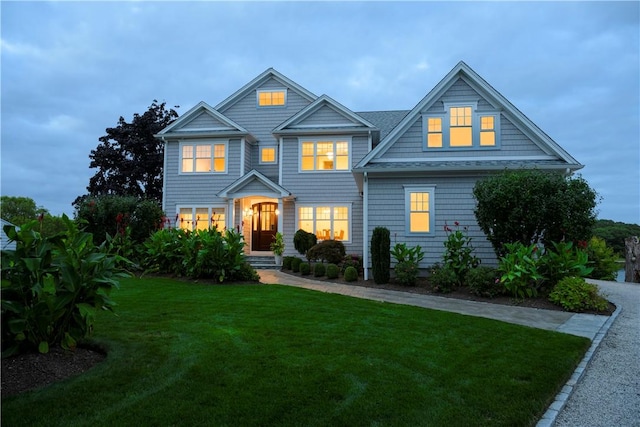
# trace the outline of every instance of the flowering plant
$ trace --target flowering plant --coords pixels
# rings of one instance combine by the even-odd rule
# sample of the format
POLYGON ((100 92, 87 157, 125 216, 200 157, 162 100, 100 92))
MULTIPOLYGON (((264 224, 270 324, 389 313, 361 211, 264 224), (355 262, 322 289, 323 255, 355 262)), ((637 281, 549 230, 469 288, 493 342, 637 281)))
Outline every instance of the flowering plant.
POLYGON ((480 260, 473 254, 474 249, 471 244, 471 237, 467 236, 468 228, 464 226, 461 231, 459 221, 455 221, 454 224, 456 228, 455 230, 449 227, 445 222, 444 229, 447 234, 447 239, 444 243, 445 249, 443 256, 444 267, 452 270, 456 276, 459 285, 462 283, 466 274, 471 268, 475 268, 480 264, 480 260))

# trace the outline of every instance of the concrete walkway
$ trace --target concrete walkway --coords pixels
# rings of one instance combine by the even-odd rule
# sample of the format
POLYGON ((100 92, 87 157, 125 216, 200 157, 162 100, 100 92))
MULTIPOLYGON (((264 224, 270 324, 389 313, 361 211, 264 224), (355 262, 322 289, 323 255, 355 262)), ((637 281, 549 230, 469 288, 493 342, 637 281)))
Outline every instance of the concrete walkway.
POLYGON ((591 315, 494 304, 427 295, 346 285, 308 279, 274 270, 258 270, 262 283, 280 284, 374 300, 415 306, 498 320, 515 324, 587 337, 593 342, 591 346, 569 380, 539 422, 537 427, 556 426, 640 426, 640 284, 594 281, 618 308, 612 316, 591 315), (613 333, 607 335, 613 325, 613 333), (621 312, 620 321, 616 322, 621 312))

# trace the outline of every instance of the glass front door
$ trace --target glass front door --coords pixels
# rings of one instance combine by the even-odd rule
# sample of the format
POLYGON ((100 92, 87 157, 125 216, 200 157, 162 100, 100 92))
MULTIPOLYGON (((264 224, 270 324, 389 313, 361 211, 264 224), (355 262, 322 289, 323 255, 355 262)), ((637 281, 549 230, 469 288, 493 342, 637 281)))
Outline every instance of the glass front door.
POLYGON ((270 251, 270 244, 274 241, 274 237, 277 231, 277 225, 278 221, 276 212, 277 208, 277 203, 266 202, 252 205, 252 242, 251 249, 254 251, 270 251))

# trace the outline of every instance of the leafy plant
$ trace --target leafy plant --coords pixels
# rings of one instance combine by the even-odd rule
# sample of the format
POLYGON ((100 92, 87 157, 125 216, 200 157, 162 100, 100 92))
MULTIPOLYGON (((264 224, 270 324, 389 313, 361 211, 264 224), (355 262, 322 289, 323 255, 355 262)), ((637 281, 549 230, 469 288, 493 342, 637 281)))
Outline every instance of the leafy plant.
POLYGON ((363 264, 362 257, 357 254, 349 254, 344 257, 341 266, 341 270, 343 274, 347 267, 352 266, 357 269, 358 275, 361 275, 363 271, 363 264))
POLYGON ((540 270, 545 279, 552 287, 565 277, 574 276, 583 277, 588 275, 594 269, 591 267, 587 267, 588 257, 586 251, 574 246, 572 242, 552 242, 553 248, 547 248, 540 260, 540 270))
POLYGON ((356 281, 358 278, 358 273, 356 269, 354 267, 350 266, 351 267, 347 267, 345 271, 344 276, 345 281, 350 282, 356 281))
POLYGON ((495 268, 484 266, 479 266, 468 271, 465 277, 465 283, 468 287, 471 293, 479 296, 492 298, 503 293, 505 289, 504 286, 500 283, 499 274, 495 268))
POLYGON ((375 227, 372 233, 371 244, 371 252, 372 272, 375 283, 380 284, 388 283, 390 278, 390 231, 384 227, 375 227))
POLYGON ((429 282, 435 292, 444 293, 448 293, 452 292, 457 285, 457 278, 455 272, 443 266, 436 264, 431 268, 429 278, 429 282))
POLYGON ((117 266, 125 261, 122 257, 108 253, 106 245, 96 246, 90 233, 79 230, 76 224, 65 215, 62 217, 68 229, 52 237, 43 237, 33 229, 38 225, 36 221, 24 224, 19 231, 13 226, 5 226, 4 230, 8 237, 16 242, 16 251, 2 251, 2 357, 24 350, 37 348, 41 353, 48 353, 50 346, 59 344, 66 349, 74 349, 79 341, 92 333, 95 315, 98 310, 113 310, 115 303, 108 297, 111 289, 118 286, 118 280, 129 275, 117 266))
POLYGON ((330 263, 339 264, 344 259, 346 252, 344 245, 341 241, 333 240, 324 240, 319 243, 311 247, 307 252, 307 257, 310 261, 321 260, 330 263))
POLYGON ((445 224, 444 228, 448 239, 444 242, 445 250, 443 257, 444 266, 455 273, 459 285, 462 284, 468 271, 473 268, 477 267, 480 263, 479 259, 473 255, 474 249, 471 244, 471 238, 464 233, 468 230, 465 226, 462 231, 457 221, 454 223, 456 228, 455 231, 445 224))
POLYGON ((593 271, 586 276, 595 279, 612 281, 616 279, 617 272, 620 267, 616 261, 617 258, 614 252, 613 248, 609 247, 603 239, 593 236, 589 242, 587 248, 587 252, 589 261, 587 265, 593 268, 593 271))
POLYGON ((396 281, 400 284, 404 286, 415 286, 419 273, 418 263, 413 260, 405 260, 397 263, 394 270, 395 274, 396 281))
POLYGON ((300 265, 302 264, 303 260, 299 258, 296 257, 292 259, 291 264, 291 268, 293 272, 299 272, 300 270, 300 265))
POLYGON ((543 278, 538 269, 539 259, 538 254, 538 247, 534 244, 526 246, 521 243, 505 243, 506 253, 500 260, 498 269, 502 274, 500 281, 511 294, 520 299, 537 296, 539 282, 543 278))
POLYGON ((285 245, 282 233, 278 232, 277 231, 274 237, 274 241, 270 243, 270 249, 274 254, 275 255, 282 255, 285 249, 285 245))
POLYGON ((300 264, 299 268, 301 275, 309 275, 311 272, 311 265, 308 263, 304 263, 300 264))
POLYGON ((295 249, 302 255, 306 255, 307 251, 312 247, 317 244, 317 236, 314 234, 301 229, 298 229, 294 235, 293 241, 295 249))
POLYGON ((331 263, 326 266, 326 275, 328 279, 335 279, 339 277, 339 271, 340 271, 337 265, 331 263))
POLYGON ((291 256, 285 256, 284 258, 283 256, 282 269, 285 270, 291 270, 291 268, 292 262, 295 257, 291 256))
POLYGON ((398 264, 403 262, 410 261, 416 264, 420 263, 424 257, 424 254, 421 248, 421 246, 417 245, 412 248, 407 247, 407 245, 403 243, 397 243, 390 251, 391 257, 392 255, 398 264))
POLYGON ((608 307, 608 302, 599 292, 597 285, 588 283, 582 278, 574 277, 566 277, 560 280, 549 295, 549 300, 555 304, 561 306, 568 311, 579 312, 587 310, 605 311, 608 307))
POLYGON ((322 263, 317 263, 315 264, 314 265, 313 271, 314 273, 314 277, 322 277, 324 276, 326 272, 326 268, 324 264, 322 263))

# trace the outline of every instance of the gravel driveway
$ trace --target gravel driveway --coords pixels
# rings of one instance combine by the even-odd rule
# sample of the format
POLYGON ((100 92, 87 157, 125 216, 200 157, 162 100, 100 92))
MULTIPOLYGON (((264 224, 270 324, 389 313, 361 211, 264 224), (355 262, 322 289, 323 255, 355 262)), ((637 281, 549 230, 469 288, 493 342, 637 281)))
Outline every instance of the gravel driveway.
POLYGON ((595 281, 589 280, 598 285, 608 299, 622 309, 617 318, 595 352, 579 383, 575 387, 564 408, 559 412, 554 425, 560 427, 574 426, 579 427, 614 426, 619 427, 640 426, 640 284, 595 281))

